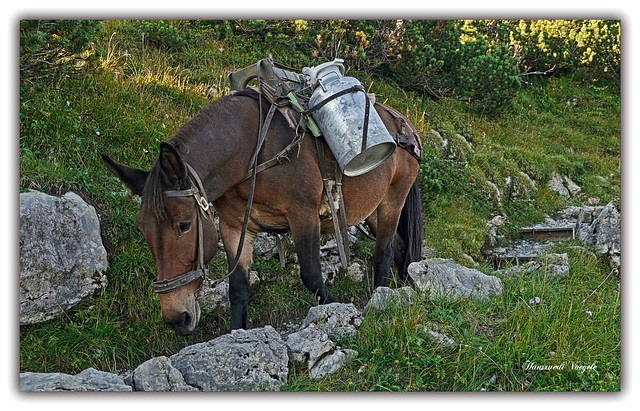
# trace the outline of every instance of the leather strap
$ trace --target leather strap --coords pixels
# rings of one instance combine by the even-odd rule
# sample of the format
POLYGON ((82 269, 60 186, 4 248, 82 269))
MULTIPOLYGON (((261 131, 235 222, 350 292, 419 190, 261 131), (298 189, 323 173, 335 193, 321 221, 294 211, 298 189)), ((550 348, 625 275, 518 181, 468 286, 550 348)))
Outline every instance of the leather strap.
MULTIPOLYGON (((259 99, 258 101, 260 113, 260 125, 257 143, 251 159, 249 165, 248 173, 251 173, 251 181, 247 203, 243 223, 241 234, 235 257, 233 268, 228 271, 230 275, 238 266, 240 256, 242 252, 252 205, 255 189, 256 175, 258 171, 257 162, 258 156, 265 139, 267 133, 277 106, 272 104, 263 123, 262 119, 262 96, 259 88, 259 99)), ((257 80, 260 85, 260 61, 257 68, 257 80)))
POLYGON ((348 247, 348 241, 345 246, 344 237, 341 233, 340 225, 342 222, 343 230, 346 234, 346 220, 344 210, 344 205, 342 197, 341 184, 341 177, 343 173, 339 172, 337 177, 340 181, 336 183, 338 189, 339 203, 341 210, 336 210, 332 192, 327 175, 326 160, 324 149, 324 144, 320 138, 315 138, 317 150, 320 171, 322 177, 324 190, 327 196, 333 224, 334 228, 335 238, 343 267, 346 269, 350 258, 350 251, 348 247), (340 211, 340 221, 338 218, 338 211, 340 211))
POLYGON ((208 280, 208 268, 204 261, 204 243, 202 222, 203 218, 209 218, 213 219, 211 208, 209 203, 202 183, 196 171, 187 163, 185 163, 194 186, 185 190, 168 190, 163 193, 164 196, 169 198, 193 196, 196 202, 197 214, 197 228, 198 232, 197 245, 197 252, 198 264, 196 270, 189 271, 170 279, 151 282, 151 289, 158 294, 162 294, 174 291, 179 288, 199 279, 203 279, 200 288, 204 282, 208 280))
POLYGON ((303 112, 304 115, 309 115, 314 111, 322 107, 331 101, 341 96, 351 93, 359 92, 363 92, 365 99, 365 110, 363 124, 363 134, 362 139, 361 152, 365 152, 366 148, 368 133, 368 128, 370 112, 370 107, 371 103, 365 89, 362 85, 356 85, 340 91, 330 96, 323 100, 319 103, 303 112))
POLYGON ((154 292, 160 294, 168 293, 188 284, 202 277, 203 270, 199 269, 195 269, 197 270, 190 271, 179 276, 171 279, 158 281, 154 281, 151 283, 151 287, 154 292))
POLYGON ((331 101, 343 95, 351 93, 360 91, 366 94, 364 87, 361 85, 355 85, 351 87, 340 91, 330 96, 323 100, 319 103, 312 107, 307 109, 303 114, 310 114, 314 111, 322 107, 331 101))

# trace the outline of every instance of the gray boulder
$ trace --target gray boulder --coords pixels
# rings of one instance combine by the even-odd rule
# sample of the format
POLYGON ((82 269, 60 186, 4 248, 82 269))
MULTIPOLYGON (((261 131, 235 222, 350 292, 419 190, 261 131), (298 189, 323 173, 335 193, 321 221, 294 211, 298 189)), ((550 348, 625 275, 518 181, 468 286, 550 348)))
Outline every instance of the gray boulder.
POLYGON ((98 289, 105 286, 107 282, 104 272, 108 266, 106 251, 101 240, 99 220, 94 208, 86 203, 77 195, 70 192, 61 197, 51 196, 40 192, 33 191, 20 194, 20 231, 19 235, 20 249, 20 325, 46 321, 60 315, 66 310, 87 299, 98 289))
POLYGON ((133 384, 135 391, 159 392, 178 391, 197 391, 197 388, 187 385, 181 373, 171 364, 171 360, 165 356, 161 356, 150 359, 137 367, 133 373, 133 384))
POLYGON ((565 186, 562 178, 558 173, 554 173, 549 181, 547 185, 549 189, 555 192, 562 197, 566 198, 570 198, 571 195, 569 190, 565 186))
POLYGON ((306 365, 309 370, 313 368, 319 360, 328 354, 333 353, 337 347, 329 337, 328 334, 320 329, 312 322, 305 328, 288 336, 285 341, 287 346, 290 363, 301 363, 306 365))
POLYGON ((224 280, 212 287, 205 284, 200 291, 198 302, 202 310, 214 310, 220 308, 227 311, 230 307, 230 302, 228 294, 229 288, 229 280, 224 280))
POLYGON ((620 267, 621 241, 621 216, 616 206, 614 200, 603 207, 586 208, 580 213, 576 226, 576 237, 587 246, 593 248, 597 255, 609 257, 611 267, 615 268, 620 267))
POLYGON ((248 330, 234 330, 230 333, 207 342, 197 344, 186 347, 176 354, 170 357, 172 366, 182 373, 185 382, 201 391, 244 391, 277 390, 287 381, 288 371, 288 359, 287 348, 281 336, 270 326, 248 330))
POLYGON ((345 363, 358 356, 358 351, 347 349, 340 349, 338 346, 338 349, 329 355, 322 358, 309 372, 310 378, 319 378, 333 373, 340 369, 345 363))
POLYGON ((365 307, 364 311, 367 312, 372 309, 376 311, 384 310, 396 304, 403 305, 410 305, 416 298, 416 293, 411 287, 403 287, 396 289, 381 286, 377 287, 369 301, 365 307))
POLYGON ((489 221, 487 223, 485 227, 485 240, 483 246, 481 247, 481 251, 485 256, 490 255, 495 247, 504 239, 504 235, 500 235, 500 230, 505 224, 507 220, 506 216, 502 215, 496 215, 489 221))
POLYGON ((411 263, 408 268, 408 272, 418 289, 427 293, 431 299, 444 298, 453 300, 463 298, 474 298, 485 299, 499 295, 503 292, 502 282, 498 277, 487 275, 475 269, 461 266, 450 260, 435 259, 411 263))
POLYGON ((78 392, 97 391, 132 391, 132 387, 125 384, 124 380, 121 376, 89 368, 76 375, 72 375, 63 373, 42 373, 26 372, 20 374, 19 390, 25 392, 38 391, 74 391, 78 392))
POLYGON ((572 197, 573 197, 577 196, 580 192, 581 191, 581 187, 580 187, 567 176, 564 176, 565 185, 570 193, 572 197))
POLYGON ((349 360, 356 357, 358 354, 355 350, 342 349, 330 340, 328 334, 323 331, 312 323, 300 331, 291 334, 287 337, 286 342, 288 350, 290 364, 302 364, 308 371, 311 378, 320 378, 333 373, 339 369, 349 360))
POLYGON ((581 192, 581 188, 567 176, 561 176, 557 173, 554 173, 549 181, 547 185, 549 189, 555 192, 562 197, 567 198, 576 197, 581 192))
POLYGON ((344 336, 355 336, 362 322, 362 314, 353 304, 335 303, 321 305, 311 307, 307 316, 304 321, 302 327, 305 328, 313 323, 326 333, 331 337, 340 338, 344 336))

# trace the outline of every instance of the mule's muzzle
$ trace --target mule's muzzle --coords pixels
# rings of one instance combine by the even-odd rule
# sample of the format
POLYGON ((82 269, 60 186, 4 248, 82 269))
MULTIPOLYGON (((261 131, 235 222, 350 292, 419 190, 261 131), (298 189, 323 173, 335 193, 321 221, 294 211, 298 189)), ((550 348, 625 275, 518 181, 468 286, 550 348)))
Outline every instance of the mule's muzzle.
POLYGON ((196 312, 192 313, 188 311, 184 311, 178 314, 171 318, 167 318, 163 317, 164 322, 175 332, 180 336, 187 336, 193 334, 197 325, 199 321, 200 315, 200 308, 196 303, 196 312))

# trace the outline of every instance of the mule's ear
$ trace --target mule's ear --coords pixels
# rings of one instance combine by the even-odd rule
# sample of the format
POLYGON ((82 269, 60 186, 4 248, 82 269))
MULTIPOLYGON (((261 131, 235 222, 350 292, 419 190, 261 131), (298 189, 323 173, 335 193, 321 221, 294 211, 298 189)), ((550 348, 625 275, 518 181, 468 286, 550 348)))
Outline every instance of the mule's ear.
POLYGON ((184 189, 189 188, 189 180, 186 166, 177 150, 170 144, 163 142, 160 145, 160 149, 159 160, 162 171, 167 179, 166 183, 179 189, 184 189))
POLYGON ((106 154, 102 154, 102 160, 110 171, 124 183, 126 187, 130 189, 133 194, 140 196, 142 196, 142 191, 148 175, 148 172, 120 164, 114 161, 108 156, 106 154))

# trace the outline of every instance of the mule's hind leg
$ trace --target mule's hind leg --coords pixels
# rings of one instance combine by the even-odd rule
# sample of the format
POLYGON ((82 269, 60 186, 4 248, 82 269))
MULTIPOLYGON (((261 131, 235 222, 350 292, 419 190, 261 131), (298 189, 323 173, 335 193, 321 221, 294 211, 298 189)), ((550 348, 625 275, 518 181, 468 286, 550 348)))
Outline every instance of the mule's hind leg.
POLYGON ((374 288, 381 286, 386 286, 392 258, 394 256, 393 241, 395 230, 388 227, 384 222, 380 228, 379 215, 379 210, 375 210, 365 221, 376 240, 373 252, 373 262, 372 260, 374 275, 374 288))
POLYGON ((393 250, 393 239, 397 224, 397 219, 387 213, 381 212, 380 207, 377 214, 376 229, 376 240, 373 253, 374 288, 381 286, 386 286, 390 268, 394 253, 393 250))
POLYGON ((365 220, 376 237, 376 241, 373 254, 374 288, 381 286, 386 286, 391 264, 394 259, 398 266, 400 276, 399 280, 404 283, 407 277, 405 267, 401 262, 404 257, 403 249, 404 243, 401 241, 394 245, 394 239, 399 240, 397 230, 408 187, 404 184, 397 184, 392 186, 387 194, 374 213, 365 220))
MULTIPOLYGON (((413 281, 407 274, 405 261, 406 247, 404 240, 396 232, 392 241, 392 256, 398 270, 399 281, 403 284, 410 285, 413 281)), ((375 278, 379 278, 380 284, 375 286, 386 285, 387 280, 387 276, 384 271, 386 263, 384 259, 384 251, 379 254, 374 249, 374 256, 378 255, 378 258, 374 257, 374 261, 373 265, 375 278)), ((377 241, 377 212, 375 212, 365 220, 370 231, 377 241)), ((381 244, 379 249, 389 251, 381 244)), ((387 274, 390 267, 390 262, 386 272, 387 274)))
POLYGON ((327 288, 322 277, 320 258, 320 222, 317 217, 313 218, 313 213, 309 213, 307 217, 297 216, 290 218, 291 235, 295 245, 300 267, 300 275, 304 285, 312 292, 320 304, 327 304, 333 302, 333 298, 329 294, 327 288))
POLYGON ((394 254, 393 258, 398 271, 398 276, 399 280, 402 285, 409 285, 413 284, 413 279, 408 275, 407 268, 408 266, 406 257, 407 253, 407 249, 406 245, 404 241, 399 234, 395 234, 393 244, 394 254))
POLYGON ((235 229, 230 227, 221 220, 220 223, 220 234, 223 241, 229 264, 229 270, 233 269, 229 278, 229 294, 231 318, 231 322, 230 326, 231 330, 248 328, 247 319, 249 292, 249 271, 252 263, 253 247, 253 243, 255 239, 255 234, 248 231, 246 233, 242 252, 237 265, 235 263, 235 257, 240 239, 241 234, 239 229, 235 229))

